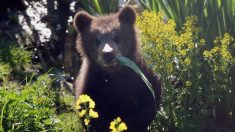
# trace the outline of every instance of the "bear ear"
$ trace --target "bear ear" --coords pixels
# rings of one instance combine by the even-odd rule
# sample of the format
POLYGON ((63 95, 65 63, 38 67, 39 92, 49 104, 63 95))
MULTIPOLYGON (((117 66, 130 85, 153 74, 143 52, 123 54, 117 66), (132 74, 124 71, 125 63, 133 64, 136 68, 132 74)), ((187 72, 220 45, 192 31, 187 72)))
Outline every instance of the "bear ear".
POLYGON ((73 24, 77 32, 78 32, 82 33, 86 27, 90 26, 91 22, 93 19, 93 17, 86 12, 85 11, 81 11, 77 13, 76 14, 74 18, 73 24))
POLYGON ((119 20, 122 22, 126 22, 132 24, 134 24, 136 19, 136 13, 133 8, 129 6, 126 6, 122 8, 119 13, 119 20))

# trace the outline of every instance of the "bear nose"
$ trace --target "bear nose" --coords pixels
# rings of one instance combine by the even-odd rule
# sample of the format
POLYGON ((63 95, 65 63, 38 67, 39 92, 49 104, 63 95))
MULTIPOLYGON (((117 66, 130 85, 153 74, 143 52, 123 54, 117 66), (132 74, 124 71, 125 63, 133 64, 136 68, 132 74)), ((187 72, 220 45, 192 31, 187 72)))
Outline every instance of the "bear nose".
POLYGON ((114 59, 114 54, 111 52, 106 52, 104 53, 103 54, 103 58, 105 61, 109 63, 113 61, 114 59))
POLYGON ((102 49, 103 54, 103 58, 105 62, 110 63, 114 60, 113 48, 109 45, 111 44, 105 44, 103 50, 102 49))

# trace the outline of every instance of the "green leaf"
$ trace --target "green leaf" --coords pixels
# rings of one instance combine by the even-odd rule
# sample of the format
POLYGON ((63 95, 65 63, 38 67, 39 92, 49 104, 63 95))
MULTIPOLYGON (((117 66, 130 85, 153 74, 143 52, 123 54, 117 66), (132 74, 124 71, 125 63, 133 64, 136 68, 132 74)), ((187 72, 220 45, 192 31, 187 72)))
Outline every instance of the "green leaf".
POLYGON ((145 83, 147 86, 149 90, 152 94, 155 100, 155 96, 154 91, 151 84, 148 80, 144 74, 137 65, 133 61, 126 57, 121 56, 117 56, 119 57, 116 57, 119 63, 130 68, 136 72, 136 73, 140 75, 142 79, 145 83))
POLYGON ((47 125, 51 125, 52 124, 52 120, 50 119, 48 119, 43 122, 47 125))

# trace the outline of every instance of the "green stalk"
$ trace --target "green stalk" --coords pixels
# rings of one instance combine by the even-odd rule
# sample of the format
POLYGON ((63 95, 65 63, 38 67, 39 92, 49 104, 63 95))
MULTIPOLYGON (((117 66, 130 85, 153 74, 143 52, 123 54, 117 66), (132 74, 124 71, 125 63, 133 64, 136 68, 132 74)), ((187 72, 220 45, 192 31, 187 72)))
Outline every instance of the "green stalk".
POLYGON ((149 90, 152 94, 154 98, 155 101, 155 96, 154 91, 151 84, 143 73, 140 69, 133 61, 126 57, 120 56, 118 56, 117 59, 119 63, 130 68, 136 72, 136 73, 140 75, 140 76, 147 86, 149 90))
POLYGON ((158 10, 157 6, 158 7, 156 0, 152 0, 152 4, 153 2, 152 7, 155 12, 159 11, 158 10))
POLYGON ((99 2, 99 0, 93 0, 94 2, 95 7, 99 14, 102 14, 102 12, 99 2))
POLYGON ((6 106, 9 101, 10 100, 6 101, 6 104, 5 102, 2 108, 1 112, 0 125, 0 131, 4 131, 4 128, 2 126, 3 117, 4 111, 6 106))

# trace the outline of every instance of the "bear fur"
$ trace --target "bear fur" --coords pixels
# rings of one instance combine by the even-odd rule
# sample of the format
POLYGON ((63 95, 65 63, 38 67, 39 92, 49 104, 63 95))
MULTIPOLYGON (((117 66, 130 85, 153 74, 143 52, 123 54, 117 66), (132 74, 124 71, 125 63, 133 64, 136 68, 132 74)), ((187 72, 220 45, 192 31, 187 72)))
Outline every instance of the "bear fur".
POLYGON ((140 52, 140 45, 135 26, 136 12, 130 7, 125 5, 118 13, 95 17, 94 17, 83 11, 77 13, 74 18, 74 26, 78 34, 76 45, 76 47, 82 58, 82 64, 78 75, 74 83, 75 93, 76 100, 80 94, 87 94, 95 101, 96 105, 95 111, 99 113, 99 118, 91 121, 91 131, 102 132, 108 132, 110 123, 115 118, 120 117, 127 124, 128 132, 146 132, 148 126, 154 118, 159 106, 162 91, 161 86, 157 78, 149 68, 147 68, 145 62, 141 59, 140 52), (140 68, 152 85, 155 91, 155 101, 151 92, 138 74, 137 74, 131 69, 125 66, 120 65, 115 58, 120 55, 127 57, 134 61, 140 68))

